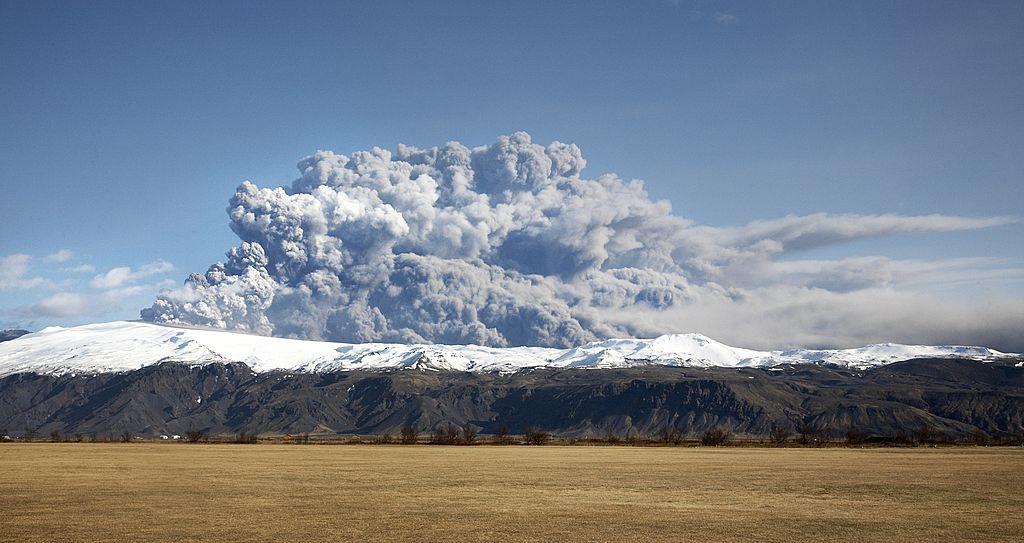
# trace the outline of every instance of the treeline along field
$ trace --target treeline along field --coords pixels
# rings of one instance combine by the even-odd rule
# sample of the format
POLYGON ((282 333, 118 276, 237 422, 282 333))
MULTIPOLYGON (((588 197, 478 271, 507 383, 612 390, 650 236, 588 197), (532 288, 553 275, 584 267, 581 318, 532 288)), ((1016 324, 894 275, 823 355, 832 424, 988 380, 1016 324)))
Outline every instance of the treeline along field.
POLYGON ((0 447, 0 540, 27 542, 80 541, 86 542, 215 540, 220 541, 288 540, 485 541, 679 541, 683 540, 760 541, 1013 541, 1023 533, 1024 450, 1017 448, 865 449, 614 447, 384 447, 371 445, 326 447, 205 445, 11 443, 0 447))

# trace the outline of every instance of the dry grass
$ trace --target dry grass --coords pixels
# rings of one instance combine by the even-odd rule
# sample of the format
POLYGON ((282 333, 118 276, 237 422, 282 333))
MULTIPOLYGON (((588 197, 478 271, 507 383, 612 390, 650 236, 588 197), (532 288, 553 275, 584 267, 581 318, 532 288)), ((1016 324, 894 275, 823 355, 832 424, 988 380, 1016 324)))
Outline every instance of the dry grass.
POLYGON ((780 541, 803 540, 859 541, 1018 540, 1024 533, 1024 449, 720 449, 592 447, 450 447, 131 444, 1 444, 0 449, 0 539, 7 541, 252 541, 256 540, 535 541, 651 540, 780 541))

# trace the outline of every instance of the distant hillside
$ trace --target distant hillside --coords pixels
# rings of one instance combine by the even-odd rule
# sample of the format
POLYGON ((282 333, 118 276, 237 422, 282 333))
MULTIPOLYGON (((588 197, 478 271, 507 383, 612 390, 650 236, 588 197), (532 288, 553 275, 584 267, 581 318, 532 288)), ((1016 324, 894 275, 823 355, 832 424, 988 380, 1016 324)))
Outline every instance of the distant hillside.
POLYGON ((0 379, 0 429, 17 434, 29 428, 43 435, 53 432, 107 435, 127 430, 138 435, 181 433, 193 428, 220 435, 245 430, 269 434, 307 432, 316 433, 395 434, 408 422, 426 433, 440 424, 470 424, 489 434, 504 424, 515 434, 533 427, 565 436, 654 435, 667 426, 681 427, 691 435, 721 426, 741 435, 764 436, 775 425, 793 429, 806 424, 837 437, 852 429, 879 437, 915 431, 925 426, 939 434, 962 438, 981 431, 994 436, 1024 432, 1024 368, 1009 364, 956 359, 916 359, 865 369, 809 364, 785 365, 767 368, 675 367, 656 366, 604 369, 539 369, 508 374, 418 370, 390 371, 348 371, 321 373, 278 371, 256 373, 241 363, 210 363, 202 366, 166 362, 127 372, 74 375, 13 374, 0 379))
POLYGON ((9 341, 20 337, 29 333, 29 331, 20 329, 5 329, 0 331, 0 342, 9 341))

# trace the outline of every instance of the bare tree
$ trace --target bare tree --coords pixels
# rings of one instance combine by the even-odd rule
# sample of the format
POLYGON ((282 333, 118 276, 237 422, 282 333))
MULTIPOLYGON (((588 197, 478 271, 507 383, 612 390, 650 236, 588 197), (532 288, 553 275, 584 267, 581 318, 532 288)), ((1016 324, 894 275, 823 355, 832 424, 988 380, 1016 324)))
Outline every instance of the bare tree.
POLYGON ((929 444, 938 441, 938 433, 927 422, 923 422, 916 431, 915 438, 916 441, 921 444, 929 444))
POLYGON ((779 445, 785 444, 789 439, 791 433, 789 429, 781 425, 773 423, 769 434, 769 438, 772 443, 779 445))
POLYGON ((199 430, 193 429, 191 428, 185 432, 185 440, 189 443, 198 443, 206 439, 205 433, 199 430))
POLYGON ((445 428, 440 425, 435 427, 434 431, 431 436, 430 443, 437 445, 445 444, 447 441, 447 432, 445 428))
POLYGON ((498 444, 506 444, 510 441, 509 431, 508 427, 502 422, 495 430, 495 438, 498 444))
POLYGON ((413 425, 407 423, 401 428, 400 435, 401 444, 409 445, 417 443, 419 432, 413 425))
POLYGON ((258 441, 258 433, 254 432, 249 432, 245 430, 242 430, 237 434, 234 442, 240 444, 256 444, 258 441))
POLYGON ((529 428, 525 434, 525 441, 527 445, 545 445, 550 439, 550 434, 535 428, 529 428))
POLYGON ((468 422, 463 425, 462 430, 462 438, 465 444, 472 444, 475 442, 477 435, 477 429, 468 422))
POLYGON ((971 443, 980 446, 985 446, 989 444, 989 436, 983 430, 979 429, 975 429, 971 434, 970 439, 971 443))
POLYGON ((449 423, 446 429, 445 444, 459 444, 461 437, 461 431, 459 427, 453 424, 449 423))
POLYGON ((820 439, 819 435, 821 430, 816 426, 806 422, 799 424, 798 431, 799 436, 797 441, 802 444, 813 444, 818 443, 820 439))
POLYGON ((640 441, 639 433, 633 428, 629 427, 626 432, 625 442, 632 445, 637 445, 640 441))
POLYGON ((704 432, 701 437, 701 444, 705 446, 719 446, 727 444, 731 439, 731 432, 727 429, 715 427, 704 432))
POLYGON ((131 432, 127 430, 125 430, 120 434, 119 438, 122 443, 127 443, 131 442, 133 437, 131 432))
POLYGON ((619 437, 615 432, 613 428, 610 427, 606 430, 605 441, 610 444, 616 444, 621 441, 619 437))
POLYGON ((668 424, 662 429, 661 436, 661 440, 668 445, 678 445, 683 442, 684 432, 682 429, 674 425, 668 424))
POLYGON ((846 433, 846 440, 848 444, 855 445, 861 445, 867 442, 869 437, 867 433, 858 430, 854 428, 849 428, 846 433))

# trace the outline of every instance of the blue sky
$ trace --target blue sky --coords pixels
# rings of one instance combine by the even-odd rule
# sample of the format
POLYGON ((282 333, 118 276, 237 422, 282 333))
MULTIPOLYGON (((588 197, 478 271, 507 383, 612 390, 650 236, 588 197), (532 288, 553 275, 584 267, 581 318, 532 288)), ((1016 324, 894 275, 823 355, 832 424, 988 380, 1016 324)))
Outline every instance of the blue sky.
MULTIPOLYGON (((135 317, 159 289, 179 284, 188 272, 201 271, 237 242, 223 210, 236 186, 246 178, 261 186, 283 185, 298 175, 293 164, 320 148, 343 152, 402 143, 426 147, 457 139, 470 146, 491 143, 498 135, 526 129, 538 142, 569 141, 582 147, 591 177, 607 171, 644 180, 652 198, 669 200, 676 214, 708 226, 727 227, 794 214, 831 213, 1019 217, 1024 193, 1024 4, 1017 2, 692 2, 346 3, 62 3, 1 1, 0 6, 0 228, 0 326, 38 326, 135 317), (90 292, 89 305, 55 303, 90 292)), ((979 259, 982 272, 906 286, 964 302, 1024 297, 1024 225, 1013 222, 987 228, 874 237, 820 247, 787 258, 818 260, 870 256, 920 260, 979 259)))

